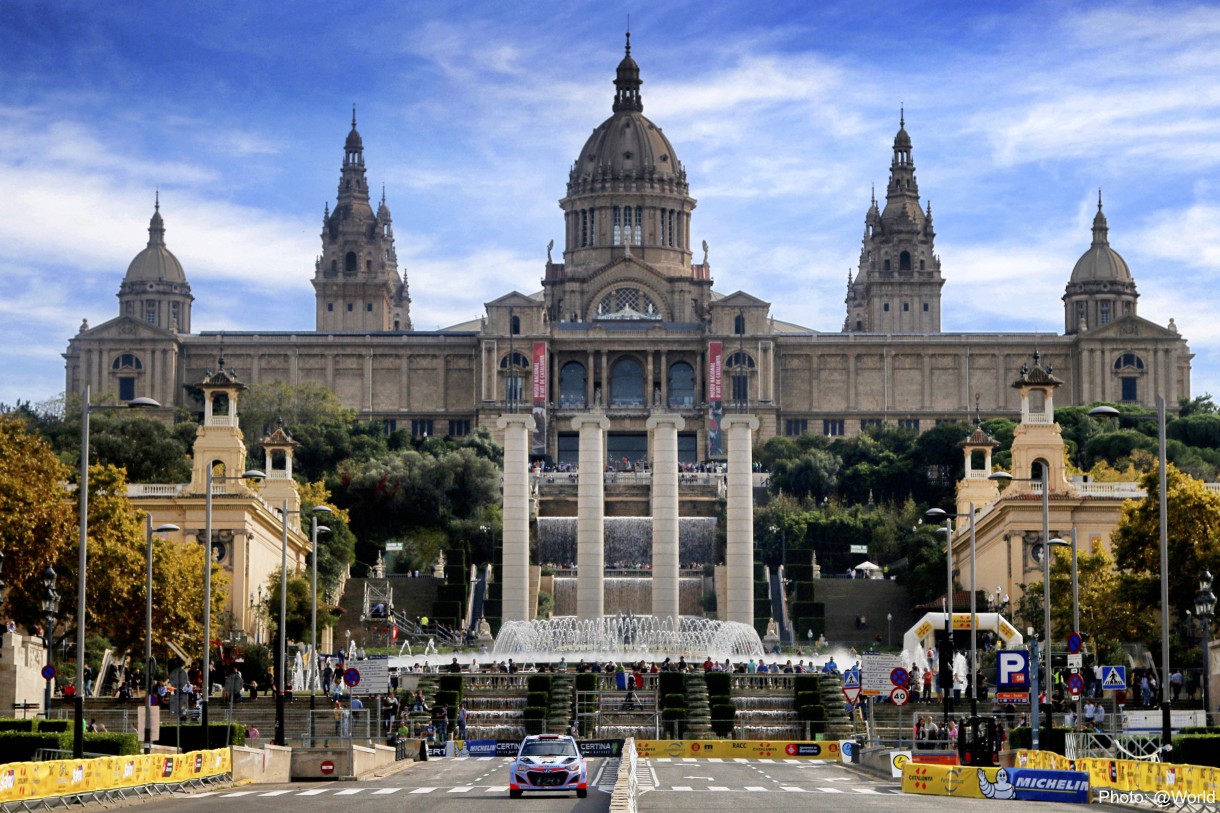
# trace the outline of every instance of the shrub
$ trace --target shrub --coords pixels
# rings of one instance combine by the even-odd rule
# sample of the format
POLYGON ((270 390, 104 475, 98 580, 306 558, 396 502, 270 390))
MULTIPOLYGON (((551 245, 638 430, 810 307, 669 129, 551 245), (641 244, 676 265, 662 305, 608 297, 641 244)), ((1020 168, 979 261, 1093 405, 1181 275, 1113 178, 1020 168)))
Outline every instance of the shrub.
MULTIPOLYGON (((658 696, 665 697, 675 694, 683 694, 685 690, 685 678, 684 674, 675 672, 660 672, 658 676, 657 686, 658 696)), ((680 706, 685 706, 685 700, 683 699, 680 706)))
POLYGON ((813 722, 818 722, 826 720, 826 708, 822 705, 819 704, 815 705, 807 705, 799 707, 799 716, 802 721, 813 722))
POLYGON ((708 692, 710 696, 729 696, 731 693, 731 675, 726 672, 707 672, 705 678, 708 692))
POLYGON ((713 731, 720 737, 727 737, 731 735, 734 727, 736 708, 730 703, 713 703, 711 707, 711 723, 713 731))
POLYGON ((662 708, 665 710, 680 710, 685 712, 686 706, 686 698, 685 694, 677 693, 669 694, 663 696, 662 708))
MULTIPOLYGON (((1040 750, 1051 751, 1064 756, 1066 748, 1066 734, 1072 730, 1058 726, 1049 731, 1044 727, 1041 732, 1040 739, 1040 750)), ((1029 749, 1032 745, 1032 736, 1030 727, 1020 727, 1012 729, 1009 733, 1009 747, 1013 749, 1029 749)))
POLYGON ((531 707, 537 707, 548 706, 550 696, 548 693, 539 691, 531 691, 527 693, 526 706, 531 707))
POLYGON ((18 731, 31 733, 38 730, 36 724, 38 721, 34 719, 0 719, 0 731, 18 731))
MULTIPOLYGON (((221 723, 209 723, 209 742, 205 742, 202 724, 162 725, 157 745, 176 746, 180 741, 182 751, 190 751, 224 747, 228 745, 241 745, 245 743, 245 727, 240 723, 227 724, 221 723)), ((90 737, 99 735, 85 734, 87 744, 90 737)), ((85 750, 90 750, 87 745, 85 750)))
POLYGON ((541 734, 545 732, 546 719, 548 708, 541 706, 526 706, 523 711, 523 721, 526 734, 541 734))
POLYGON ((1220 767, 1220 733, 1216 733, 1214 729, 1210 729, 1211 733, 1194 733, 1181 735, 1173 740, 1172 760, 1177 763, 1203 766, 1220 767))
POLYGON ((52 732, 56 733, 69 731, 72 720, 64 719, 55 719, 53 720, 39 720, 37 727, 38 732, 52 732))
POLYGON ((683 708, 667 708, 662 711, 662 719, 664 731, 668 734, 672 733, 673 737, 682 738, 685 734, 686 710, 683 708))
MULTIPOLYGON (((0 753, 3 753, 5 762, 22 762, 33 761, 38 749, 62 749, 60 735, 56 733, 40 733, 29 731, 19 731, 13 729, 0 731, 0 753)), ((71 741, 67 749, 71 751, 71 741)))
POLYGON ((552 677, 546 674, 534 674, 527 677, 527 691, 531 693, 536 693, 540 692, 550 694, 552 677))
POLYGON ((439 690, 434 693, 433 705, 438 706, 442 704, 446 705, 451 710, 457 707, 459 696, 458 692, 447 690, 439 690))

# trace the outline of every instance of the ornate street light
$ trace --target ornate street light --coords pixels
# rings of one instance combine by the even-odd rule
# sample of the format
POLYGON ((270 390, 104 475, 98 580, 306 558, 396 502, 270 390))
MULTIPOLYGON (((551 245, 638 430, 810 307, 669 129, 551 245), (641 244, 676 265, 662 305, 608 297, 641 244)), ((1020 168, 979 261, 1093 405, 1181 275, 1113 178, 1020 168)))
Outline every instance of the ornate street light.
POLYGON ((316 682, 319 671, 319 649, 317 639, 317 571, 318 549, 317 538, 319 532, 330 532, 330 527, 318 525, 318 514, 328 514, 333 512, 326 506, 317 506, 311 518, 311 561, 312 567, 311 590, 311 636, 312 656, 310 660, 310 676, 309 680, 310 700, 310 747, 312 747, 315 731, 316 682))
MULTIPOLYGON (((46 652, 47 666, 51 666, 51 643, 53 636, 53 629, 58 616, 60 600, 60 595, 56 589, 57 575, 53 567, 49 566, 42 573, 43 596, 41 607, 45 624, 43 638, 44 648, 46 652)), ((44 701, 44 717, 49 719, 52 699, 52 689, 54 678, 48 671, 45 688, 44 701)))
POLYGON ((155 669, 152 653, 152 642, 153 538, 154 533, 166 533, 180 531, 179 527, 172 524, 164 524, 154 528, 151 514, 146 514, 146 614, 145 667, 144 686, 145 690, 144 709, 145 720, 144 731, 144 753, 151 753, 151 707, 153 673, 155 669))
POLYGON ((1196 616, 1202 621, 1203 636, 1202 640, 1203 652, 1203 670, 1202 681, 1205 718, 1204 722, 1206 727, 1210 725, 1210 660, 1209 639, 1211 622, 1214 615, 1216 603, 1216 597, 1211 589, 1213 581, 1212 574, 1206 569, 1199 578, 1199 591, 1195 600, 1195 608, 1196 616))

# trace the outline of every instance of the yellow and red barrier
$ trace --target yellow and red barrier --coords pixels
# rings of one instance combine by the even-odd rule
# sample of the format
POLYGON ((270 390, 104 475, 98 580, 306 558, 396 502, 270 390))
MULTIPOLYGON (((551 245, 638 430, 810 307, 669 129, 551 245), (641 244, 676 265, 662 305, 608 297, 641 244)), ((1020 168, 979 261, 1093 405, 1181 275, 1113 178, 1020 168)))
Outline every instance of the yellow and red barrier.
POLYGON ((38 762, 25 762, 0 765, 0 803, 127 789, 146 785, 179 783, 231 773, 231 752, 226 747, 183 754, 111 756, 88 759, 74 759, 38 762))

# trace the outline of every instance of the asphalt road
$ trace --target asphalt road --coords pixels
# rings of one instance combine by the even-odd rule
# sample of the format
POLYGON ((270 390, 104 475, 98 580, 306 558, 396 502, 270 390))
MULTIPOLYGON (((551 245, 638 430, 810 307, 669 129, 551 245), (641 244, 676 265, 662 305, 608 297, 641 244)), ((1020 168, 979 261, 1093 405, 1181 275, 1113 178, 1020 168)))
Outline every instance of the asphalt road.
MULTIPOLYGON (((590 793, 586 800, 571 795, 527 794, 522 801, 508 798, 507 771, 509 758, 453 758, 411 764, 387 776, 355 782, 325 782, 243 786, 161 798, 140 805, 154 813, 173 810, 177 813, 212 813, 228 803, 246 813, 329 813, 358 804, 363 813, 475 813, 494 811, 606 813, 618 763, 615 759, 593 759, 589 761, 590 793)), ((640 813, 708 813, 712 811, 765 811, 769 813, 852 810, 867 807, 870 813, 943 813, 947 811, 996 810, 994 801, 902 794, 898 780, 878 777, 854 767, 827 761, 674 759, 657 757, 639 760, 640 813)), ((1079 813, 1079 806, 1039 802, 1038 813, 1079 813)), ((1089 809, 1118 810, 1108 805, 1095 805, 1089 809)))

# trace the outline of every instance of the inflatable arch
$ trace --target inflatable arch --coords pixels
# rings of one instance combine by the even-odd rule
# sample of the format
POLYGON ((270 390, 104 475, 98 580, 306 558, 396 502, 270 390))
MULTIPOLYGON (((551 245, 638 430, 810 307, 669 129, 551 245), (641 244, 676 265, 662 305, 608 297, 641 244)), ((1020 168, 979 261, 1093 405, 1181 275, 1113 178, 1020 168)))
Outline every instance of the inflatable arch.
MULTIPOLYGON (((946 612, 929 612, 905 633, 903 641, 904 650, 909 653, 925 653, 935 646, 935 633, 945 629, 946 612)), ((1002 648, 1011 649, 1017 648, 1024 643, 1023 635, 998 612, 974 613, 977 630, 994 632, 1002 642, 1002 648)), ((971 630, 971 612, 962 613, 956 612, 951 615, 953 631, 971 630)))

